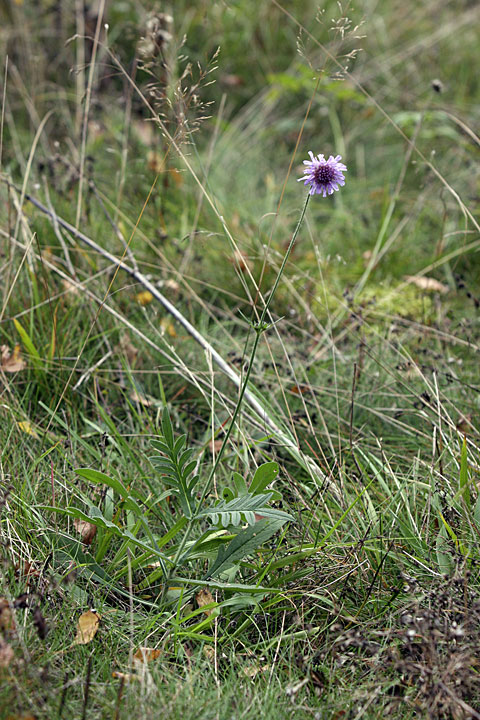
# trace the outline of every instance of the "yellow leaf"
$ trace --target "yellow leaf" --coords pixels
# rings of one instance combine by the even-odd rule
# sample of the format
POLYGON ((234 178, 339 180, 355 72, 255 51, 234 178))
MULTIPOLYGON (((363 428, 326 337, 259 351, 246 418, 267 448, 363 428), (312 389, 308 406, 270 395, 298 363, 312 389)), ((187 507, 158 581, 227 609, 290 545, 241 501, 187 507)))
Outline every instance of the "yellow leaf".
POLYGON ((135 300, 142 306, 145 306, 151 303, 153 299, 154 299, 152 294, 148 291, 142 291, 135 296, 135 300))
POLYGON ((35 429, 32 426, 31 422, 28 420, 24 421, 20 421, 17 423, 19 428, 25 433, 39 440, 39 436, 35 429))
POLYGON ((83 613, 78 620, 77 629, 77 633, 73 645, 84 645, 90 643, 96 634, 99 628, 100 616, 95 612, 90 610, 83 613))
POLYGON ((160 321, 160 326, 164 333, 166 332, 170 337, 175 338, 177 334, 174 326, 167 317, 165 317, 160 321))
POLYGON ((161 652, 159 649, 155 649, 146 647, 140 647, 134 655, 134 660, 136 660, 143 663, 147 663, 152 661, 156 659, 160 656, 161 652))
MULTIPOLYGON (((196 595, 196 600, 199 608, 206 606, 214 602, 213 596, 208 588, 202 588, 196 595)), ((212 609, 203 610, 207 616, 211 615, 212 609)))

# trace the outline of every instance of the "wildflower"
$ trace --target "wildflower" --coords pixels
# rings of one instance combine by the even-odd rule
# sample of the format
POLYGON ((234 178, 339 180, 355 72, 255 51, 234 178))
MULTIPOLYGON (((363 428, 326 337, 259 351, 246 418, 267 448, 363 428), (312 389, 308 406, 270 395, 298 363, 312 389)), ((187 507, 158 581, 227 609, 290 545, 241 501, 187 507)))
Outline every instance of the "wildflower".
POLYGON ((304 185, 310 185, 309 195, 324 193, 322 197, 326 197, 327 193, 330 195, 335 191, 339 190, 339 185, 342 186, 346 183, 343 172, 347 171, 346 166, 340 162, 342 156, 338 155, 336 157, 330 156, 326 161, 323 154, 319 154, 316 158, 310 150, 309 153, 311 160, 304 161, 305 168, 303 177, 297 181, 304 181, 304 185))

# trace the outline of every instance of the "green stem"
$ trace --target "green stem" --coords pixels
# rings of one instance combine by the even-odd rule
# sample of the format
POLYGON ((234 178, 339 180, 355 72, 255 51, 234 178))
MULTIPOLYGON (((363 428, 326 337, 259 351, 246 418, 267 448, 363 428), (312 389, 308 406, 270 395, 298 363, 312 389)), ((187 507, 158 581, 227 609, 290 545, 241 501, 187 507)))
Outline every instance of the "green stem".
POLYGON ((261 335, 268 329, 269 325, 265 323, 265 319, 281 278, 295 242, 307 208, 310 197, 308 193, 298 221, 289 244, 270 294, 262 312, 259 320, 253 327, 256 334, 245 377, 232 418, 213 467, 211 471, 201 497, 197 506, 197 513, 201 506, 210 489, 213 479, 223 455, 239 414, 247 387, 258 347, 261 335))
POLYGON ((168 579, 176 567, 190 535, 197 514, 210 490, 214 477, 225 450, 239 414, 247 387, 261 336, 270 326, 265 320, 295 242, 306 212, 310 197, 308 193, 295 229, 293 233, 271 292, 258 321, 253 327, 255 334, 255 338, 251 353, 247 370, 230 423, 213 467, 208 478, 194 514, 190 519, 174 558, 173 564, 164 585, 163 598, 168 586, 168 579))

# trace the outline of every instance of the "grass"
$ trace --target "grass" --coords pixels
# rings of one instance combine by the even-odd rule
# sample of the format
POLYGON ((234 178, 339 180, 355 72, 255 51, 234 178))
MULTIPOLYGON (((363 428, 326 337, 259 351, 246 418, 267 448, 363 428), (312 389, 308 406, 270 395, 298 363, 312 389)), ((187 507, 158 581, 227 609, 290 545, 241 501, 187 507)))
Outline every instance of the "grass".
POLYGON ((1 127, 0 447, 1 451, 0 718, 125 718, 129 717, 236 718, 480 718, 479 494, 478 271, 478 74, 475 69, 477 7, 470 4, 341 3, 303 3, 174 3, 165 17, 134 0, 108 5, 102 18, 78 4, 42 2, 35 7, 21 1, 2 5, 3 80, 1 127), (154 468, 152 440, 165 436, 165 409, 171 418, 174 440, 185 433, 199 479, 192 500, 209 508, 220 498, 247 495, 258 467, 277 462, 279 474, 253 501, 290 514, 296 522, 261 520, 220 525, 188 515, 178 486, 154 468), (313 197, 270 309, 273 326, 263 333, 251 368, 252 326, 267 302, 305 199, 296 178, 309 150, 342 155, 348 167, 346 187, 329 199, 313 197), (214 576, 216 552, 231 552, 236 537, 248 538, 245 554, 214 576), (228 427, 249 368, 249 392, 228 438, 228 427), (94 625, 93 636, 77 641, 81 616, 94 625), (226 376, 209 346, 229 368, 226 376), (83 512, 94 524, 79 525, 83 512), (162 297, 181 315, 173 317, 162 297), (117 268, 120 257, 132 271, 117 268))

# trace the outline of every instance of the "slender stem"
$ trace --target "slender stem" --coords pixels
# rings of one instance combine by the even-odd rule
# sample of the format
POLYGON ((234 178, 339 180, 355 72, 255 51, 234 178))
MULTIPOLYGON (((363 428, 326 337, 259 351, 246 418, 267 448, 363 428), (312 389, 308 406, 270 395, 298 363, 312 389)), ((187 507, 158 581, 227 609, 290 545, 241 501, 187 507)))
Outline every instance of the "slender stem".
POLYGON ((295 242, 309 202, 310 195, 308 193, 296 226, 279 270, 271 292, 265 304, 259 320, 253 327, 255 333, 255 337, 246 373, 233 414, 221 446, 200 498, 195 512, 189 520, 184 534, 175 555, 172 566, 166 579, 164 585, 163 597, 168 586, 168 579, 176 567, 190 535, 196 517, 211 487, 214 476, 221 460, 240 411, 244 396, 247 390, 248 384, 261 335, 269 328, 269 324, 265 323, 265 319, 295 242))
POLYGON ((265 318, 280 281, 282 275, 292 249, 297 237, 299 230, 304 218, 305 214, 311 195, 308 193, 298 221, 283 260, 273 287, 268 299, 266 303, 258 324, 262 324, 265 318))
POLYGON ((310 197, 308 193, 298 221, 279 270, 271 292, 265 305, 258 322, 253 327, 255 331, 255 338, 250 357, 247 370, 239 395, 236 406, 227 431, 203 491, 197 507, 199 509, 210 489, 213 479, 223 455, 239 414, 247 387, 258 347, 261 335, 268 329, 269 325, 265 323, 265 318, 277 289, 289 257, 295 242, 307 208, 310 197))

